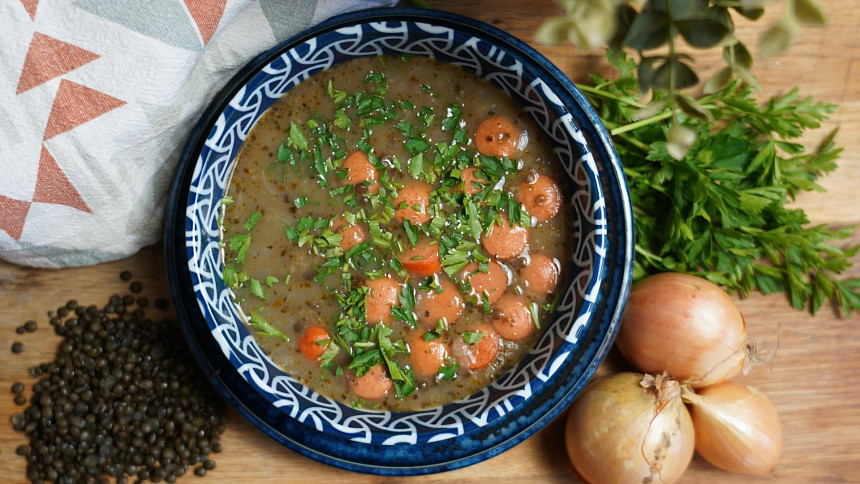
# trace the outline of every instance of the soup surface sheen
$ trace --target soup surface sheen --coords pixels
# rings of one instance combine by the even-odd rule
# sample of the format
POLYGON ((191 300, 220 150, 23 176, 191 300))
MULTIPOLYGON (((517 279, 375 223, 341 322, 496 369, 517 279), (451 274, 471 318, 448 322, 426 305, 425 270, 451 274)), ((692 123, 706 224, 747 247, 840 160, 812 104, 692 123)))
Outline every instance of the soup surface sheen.
POLYGON ((238 156, 223 207, 224 277, 247 319, 247 325, 265 352, 285 371, 319 393, 357 407, 411 411, 436 406, 473 394, 513 367, 539 338, 558 298, 556 290, 567 277, 567 257, 571 224, 562 205, 567 198, 552 152, 534 125, 507 94, 459 67, 424 58, 379 57, 355 60, 333 67, 302 82, 271 107, 254 126, 238 156))

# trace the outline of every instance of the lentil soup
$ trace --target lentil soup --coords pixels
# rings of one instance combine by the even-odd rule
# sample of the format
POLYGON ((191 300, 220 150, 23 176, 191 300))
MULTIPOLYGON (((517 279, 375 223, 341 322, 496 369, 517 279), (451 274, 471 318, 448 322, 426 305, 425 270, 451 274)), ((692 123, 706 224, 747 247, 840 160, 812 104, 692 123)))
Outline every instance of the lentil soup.
POLYGON ((567 197, 558 164, 538 129, 506 93, 459 67, 420 57, 369 57, 340 64, 303 81, 270 108, 253 127, 237 157, 225 200, 222 220, 225 264, 224 277, 260 346, 283 370, 319 393, 356 407, 412 411, 437 406, 473 394, 513 367, 541 335, 558 299, 556 289, 567 277, 572 220, 562 208, 567 197))

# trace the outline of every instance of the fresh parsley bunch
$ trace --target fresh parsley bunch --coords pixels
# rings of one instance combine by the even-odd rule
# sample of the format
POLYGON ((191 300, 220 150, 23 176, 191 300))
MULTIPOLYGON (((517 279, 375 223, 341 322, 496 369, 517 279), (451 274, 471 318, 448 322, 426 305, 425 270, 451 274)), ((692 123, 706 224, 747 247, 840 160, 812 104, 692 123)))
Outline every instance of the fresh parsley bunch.
POLYGON ((751 86, 736 79, 723 88, 698 100, 704 118, 681 115, 681 121, 697 134, 695 140, 680 161, 669 152, 668 126, 658 120, 672 116, 672 109, 665 104, 645 122, 637 118, 642 109, 635 62, 623 54, 609 54, 610 61, 621 73, 615 81, 592 75, 593 86, 581 86, 614 137, 633 200, 636 232, 635 278, 662 271, 695 273, 743 295, 757 289, 765 293, 788 291, 793 307, 817 311, 826 300, 837 298, 846 314, 860 309, 860 277, 841 281, 836 276, 848 268, 859 247, 840 249, 831 242, 850 236, 855 227, 832 230, 822 225, 810 226, 804 210, 787 206, 799 191, 824 191, 816 182, 819 176, 833 171, 841 149, 834 146, 832 132, 817 149, 810 151, 796 141, 805 130, 819 127, 835 107, 799 96, 796 89, 760 105, 751 86))

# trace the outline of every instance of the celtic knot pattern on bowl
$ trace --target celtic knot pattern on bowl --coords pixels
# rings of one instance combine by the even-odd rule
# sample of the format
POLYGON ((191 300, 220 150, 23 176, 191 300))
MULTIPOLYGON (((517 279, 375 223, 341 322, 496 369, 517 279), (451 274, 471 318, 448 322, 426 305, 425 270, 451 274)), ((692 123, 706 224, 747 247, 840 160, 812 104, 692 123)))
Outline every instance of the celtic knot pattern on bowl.
POLYGON ((560 87, 537 75, 534 68, 478 35, 466 35, 452 28, 421 22, 392 20, 366 23, 331 30, 292 47, 252 75, 231 100, 208 133, 194 171, 186 213, 185 240, 189 266, 198 303, 213 336, 227 358, 273 407, 310 427, 351 441, 389 445, 445 441, 491 424, 541 392, 541 387, 552 379, 581 342, 579 334, 589 325, 603 276, 600 270, 607 248, 606 214, 599 174, 585 138, 556 91, 560 87), (572 274, 549 329, 517 367, 489 387, 461 401, 425 411, 394 413, 353 409, 319 395, 286 374, 271 361, 244 326, 244 318, 222 280, 223 263, 219 235, 220 201, 229 182, 234 158, 255 121, 287 90, 319 71, 352 58, 382 54, 431 56, 442 61, 455 63, 486 78, 510 94, 545 132, 566 172, 574 194, 568 209, 577 220, 575 246, 571 254, 572 274))

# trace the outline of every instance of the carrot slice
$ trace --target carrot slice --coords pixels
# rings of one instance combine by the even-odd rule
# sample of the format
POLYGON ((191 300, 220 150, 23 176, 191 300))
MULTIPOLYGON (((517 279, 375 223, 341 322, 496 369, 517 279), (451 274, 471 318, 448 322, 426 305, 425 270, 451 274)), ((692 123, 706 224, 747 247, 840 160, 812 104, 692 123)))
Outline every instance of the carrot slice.
POLYGON ((354 185, 357 192, 363 192, 375 194, 379 191, 378 179, 376 169, 365 153, 359 150, 354 150, 348 154, 343 163, 342 166, 347 172, 344 182, 351 185, 354 185))
POLYGON ((463 192, 470 195, 474 195, 482 190, 486 180, 482 178, 477 178, 475 172, 479 170, 475 167, 469 167, 462 170, 461 176, 463 184, 463 192), (482 187, 476 186, 476 183, 481 186, 482 187))
POLYGON ((485 293, 490 304, 494 303, 503 295, 508 284, 508 277, 506 272, 502 266, 497 262, 492 260, 488 262, 488 269, 487 273, 479 271, 477 263, 470 263, 463 268, 459 275, 460 280, 467 280, 471 287, 471 291, 470 295, 477 297, 479 303, 481 302, 485 293))
POLYGON ((389 277, 383 277, 381 278, 367 281, 366 286, 370 288, 365 301, 366 311, 366 322, 371 325, 379 323, 389 324, 392 320, 391 311, 391 307, 398 304, 398 296, 401 290, 401 284, 395 280, 389 277))
POLYGON ((451 351, 442 338, 439 338, 428 341, 424 339, 425 332, 418 331, 409 341, 410 355, 410 364, 416 378, 423 379, 429 379, 434 377, 439 374, 440 369, 451 351))
POLYGON ((533 253, 529 255, 528 264, 520 270, 519 275, 524 290, 532 294, 539 296, 546 296, 553 292, 557 286, 559 275, 559 264, 554 258, 538 253, 533 253))
POLYGON ((440 280, 438 285, 442 288, 442 292, 436 294, 435 290, 425 291, 421 291, 418 295, 416 303, 414 308, 418 319, 426 328, 435 328, 441 318, 449 325, 455 323, 464 309, 464 302, 455 284, 446 278, 440 280))
POLYGON ((477 335, 480 339, 473 343, 467 343, 462 335, 455 337, 453 345, 453 352, 460 366, 468 368, 473 371, 483 368, 491 364, 496 358, 498 354, 500 346, 500 339, 498 334, 490 325, 482 324, 469 333, 477 335))
POLYGON ((492 115, 481 122, 477 127, 474 138, 476 147, 479 153, 489 156, 505 157, 512 158, 520 154, 528 142, 527 132, 519 127, 516 121, 506 116, 500 115, 492 115))
POLYGON ((298 343, 298 348, 302 355, 311 360, 316 360, 320 357, 331 342, 332 336, 326 328, 318 325, 313 325, 306 328, 302 333, 298 343))
POLYGON ((413 181, 406 183, 404 187, 398 190, 398 196, 391 202, 395 208, 394 219, 401 223, 406 219, 416 225, 420 225, 430 220, 431 217, 427 210, 430 204, 430 194, 432 187, 428 184, 423 182, 413 181))
POLYGON ((341 248, 346 251, 367 239, 368 235, 367 231, 362 224, 357 223, 350 226, 342 216, 333 222, 331 228, 333 232, 342 236, 340 244, 341 248))
POLYGON ((528 337, 534 332, 535 326, 526 302, 521 296, 513 294, 508 294, 499 299, 494 305, 491 315, 491 323, 502 338, 512 341, 518 341, 528 337))
POLYGON ((424 276, 429 276, 441 271, 441 262, 439 256, 439 247, 438 243, 432 243, 428 240, 422 239, 414 247, 408 248, 398 255, 398 259, 403 267, 416 274, 424 276))
POLYGON ((526 181, 518 186, 515 196, 516 200, 524 205, 527 212, 539 222, 548 220, 554 217, 560 212, 562 204, 562 193, 557 183, 551 178, 547 176, 538 174, 532 174, 528 176, 526 181))
POLYGON ((386 396, 389 391, 393 388, 393 382, 387 373, 382 363, 378 363, 372 367, 360 377, 354 377, 350 379, 350 386, 353 393, 358 397, 368 400, 379 400, 386 396))
POLYGON ((501 212, 500 217, 502 225, 493 224, 489 234, 483 234, 481 240, 483 248, 492 256, 500 260, 508 260, 519 256, 525 249, 528 242, 528 229, 525 228, 518 224, 510 225, 507 214, 501 212))

